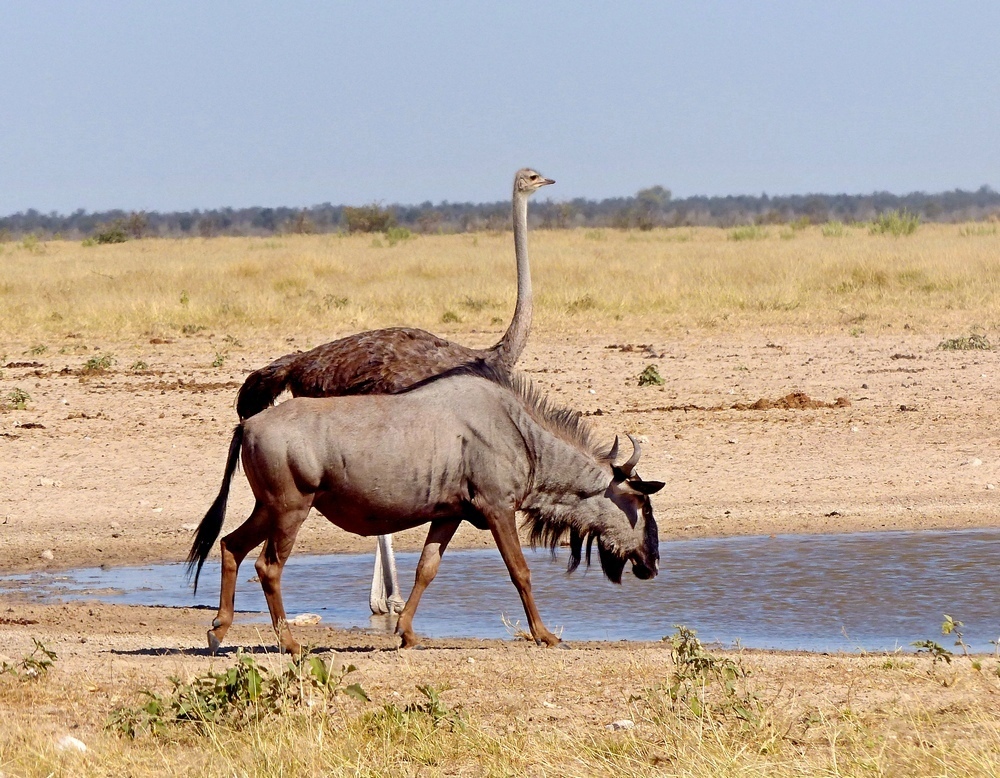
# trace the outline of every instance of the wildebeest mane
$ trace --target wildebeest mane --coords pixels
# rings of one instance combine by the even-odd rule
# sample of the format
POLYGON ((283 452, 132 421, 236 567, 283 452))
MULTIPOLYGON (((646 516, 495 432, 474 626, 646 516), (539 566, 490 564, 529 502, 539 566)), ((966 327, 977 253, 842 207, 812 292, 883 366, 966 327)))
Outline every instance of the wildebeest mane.
POLYGON ((594 443, 589 427, 580 412, 556 405, 524 375, 515 373, 509 374, 493 366, 482 359, 475 359, 409 386, 397 393, 407 393, 428 385, 454 376, 465 375, 478 376, 508 389, 520 399, 525 409, 537 423, 549 432, 590 455, 600 462, 611 463, 607 451, 594 443))
POLYGON ((570 554, 567 566, 567 573, 572 573, 578 568, 584 556, 584 544, 586 548, 586 562, 590 567, 593 543, 597 542, 599 559, 602 570, 607 578, 614 583, 620 583, 626 560, 617 556, 602 543, 600 532, 582 531, 570 521, 554 521, 548 517, 544 517, 530 510, 523 525, 529 529, 529 542, 532 548, 548 545, 554 558, 556 549, 568 533, 570 554))

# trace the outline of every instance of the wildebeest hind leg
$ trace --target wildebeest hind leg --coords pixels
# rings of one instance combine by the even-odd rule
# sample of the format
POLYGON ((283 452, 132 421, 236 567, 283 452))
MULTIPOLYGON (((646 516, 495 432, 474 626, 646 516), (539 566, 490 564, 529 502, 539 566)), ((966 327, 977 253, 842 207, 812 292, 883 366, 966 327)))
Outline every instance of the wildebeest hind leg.
POLYGON ((299 529, 308 514, 309 506, 305 508, 284 514, 278 522, 278 529, 272 532, 258 558, 255 565, 270 613, 273 627, 281 650, 297 655, 301 653, 301 646, 293 637, 289 628, 281 594, 280 579, 284 565, 291 552, 299 529))
POLYGON ((412 628, 412 620, 422 594, 435 576, 439 567, 442 555, 462 520, 449 519, 432 521, 416 570, 414 585, 397 622, 396 632, 401 638, 401 648, 410 648, 418 642, 412 628))
POLYGON ((269 517, 265 506, 258 502, 247 520, 231 533, 223 537, 220 542, 221 564, 221 582, 219 610, 208 633, 209 647, 213 652, 217 651, 233 621, 236 583, 239 566, 247 554, 264 540, 268 530, 269 517))

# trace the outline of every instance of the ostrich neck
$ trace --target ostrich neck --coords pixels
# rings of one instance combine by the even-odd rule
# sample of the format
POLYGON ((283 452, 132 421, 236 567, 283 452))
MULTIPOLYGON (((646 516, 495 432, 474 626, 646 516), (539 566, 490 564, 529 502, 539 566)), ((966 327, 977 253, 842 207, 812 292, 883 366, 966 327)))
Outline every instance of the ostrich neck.
POLYGON ((517 274, 517 297, 515 309, 511 323, 496 347, 500 367, 510 372, 525 347, 531 326, 532 314, 532 296, 531 281, 527 247, 527 215, 528 195, 515 190, 512 207, 514 240, 517 274))

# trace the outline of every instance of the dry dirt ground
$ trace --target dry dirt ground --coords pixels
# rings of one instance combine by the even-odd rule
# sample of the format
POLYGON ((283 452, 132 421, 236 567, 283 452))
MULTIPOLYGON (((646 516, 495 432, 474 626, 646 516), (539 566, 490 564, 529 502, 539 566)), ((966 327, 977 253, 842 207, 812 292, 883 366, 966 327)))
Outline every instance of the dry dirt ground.
MULTIPOLYGON (((615 433, 634 432, 643 442, 642 474, 669 484, 653 500, 661 532, 662 575, 669 575, 669 540, 720 535, 997 526, 1000 474, 995 413, 1000 375, 993 352, 938 350, 942 334, 900 330, 879 335, 675 334, 534 336, 520 366, 559 402, 587 413, 596 432, 610 443, 615 433), (665 383, 639 388, 636 377, 652 363, 665 383)), ((0 398, 19 388, 31 395, 27 409, 1 412, 0 573, 184 559, 195 527, 217 492, 234 417, 234 394, 248 371, 287 351, 311 346, 320 340, 231 342, 200 334, 152 343, 94 343, 70 336, 39 354, 28 353, 32 344, 9 344, 0 382, 0 398), (116 362, 108 372, 87 374, 80 369, 89 357, 110 354, 116 362), (225 352, 224 365, 212 367, 215 355, 225 352)), ((549 652, 511 641, 428 641, 437 650, 398 653, 391 637, 339 632, 323 624, 296 630, 302 641, 349 653, 369 690, 388 695, 446 676, 464 703, 523 710, 543 722, 568 713, 604 722, 627 715, 628 686, 661 668, 667 652, 655 644, 579 644, 569 651, 549 652), (599 668, 623 662, 639 674, 604 692, 599 668), (481 684, 505 684, 511 661, 523 672, 511 691, 496 695, 481 684)), ((32 636, 58 651, 62 670, 90 678, 96 694, 112 695, 115 678, 159 678, 205 668, 213 661, 202 648, 210 612, 178 609, 24 603, 13 588, 0 589, 0 655, 15 659, 30 650, 32 636)), ((864 672, 867 658, 755 653, 767 677, 832 701, 896 694, 894 682, 882 689, 858 684, 851 674, 864 672)), ((347 536, 313 515, 298 538, 296 554, 373 549, 374 540, 347 536)), ((995 708, 996 683, 919 683, 906 694, 956 694, 995 708)), ((231 529, 249 513, 250 490, 237 474, 226 529, 231 529)), ((237 619, 229 644, 270 645, 272 637, 237 619)), ((490 544, 488 533, 462 531, 452 547, 490 544)), ((490 342, 492 334, 457 332, 449 336, 474 346, 490 342)), ((397 537, 397 548, 419 548, 420 530, 397 537)))

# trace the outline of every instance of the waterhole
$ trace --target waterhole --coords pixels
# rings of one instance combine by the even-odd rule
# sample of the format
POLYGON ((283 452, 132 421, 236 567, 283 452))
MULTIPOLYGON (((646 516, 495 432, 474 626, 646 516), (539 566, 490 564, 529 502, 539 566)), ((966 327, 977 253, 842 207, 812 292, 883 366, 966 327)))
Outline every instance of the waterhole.
MULTIPOLYGON (((994 653, 1000 634, 1000 530, 974 530, 743 537, 662 542, 659 577, 643 582, 626 573, 620 587, 605 580, 597 564, 566 575, 566 550, 526 552, 536 601, 547 626, 566 640, 660 640, 681 624, 696 629, 703 642, 752 647, 817 651, 874 651, 913 650, 912 641, 931 639, 954 651, 954 637, 941 636, 944 613, 964 623, 964 640, 975 652, 994 653)), ((510 638, 516 625, 526 625, 521 604, 497 550, 447 551, 438 575, 424 595, 413 626, 419 634, 431 637, 510 638)), ((0 585, 45 601, 94 599, 123 604, 217 607, 220 567, 207 563, 195 597, 181 564, 103 569, 87 568, 53 574, 41 573, 0 577, 0 585)), ((373 564, 373 554, 291 555, 283 577, 284 602, 290 616, 307 611, 321 615, 325 624, 341 628, 376 629, 382 622, 370 619, 368 596, 373 564)), ((266 606, 249 557, 241 568, 237 592, 238 621, 266 620, 266 606)), ((418 553, 396 553, 403 596, 410 589, 418 553)))

